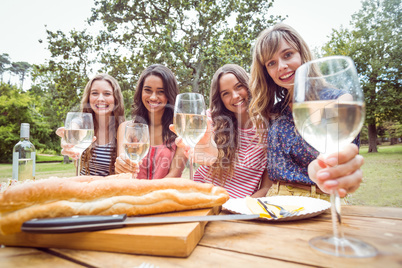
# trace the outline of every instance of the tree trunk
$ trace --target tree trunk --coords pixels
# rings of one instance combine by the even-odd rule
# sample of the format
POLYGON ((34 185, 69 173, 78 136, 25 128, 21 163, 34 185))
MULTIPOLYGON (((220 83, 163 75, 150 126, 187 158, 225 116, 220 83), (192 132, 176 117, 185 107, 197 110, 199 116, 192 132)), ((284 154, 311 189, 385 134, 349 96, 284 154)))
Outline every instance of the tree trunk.
POLYGON ((391 138, 390 143, 390 145, 394 145, 397 144, 397 138, 391 138))
POLYGON ((376 125, 374 124, 369 124, 368 127, 369 145, 369 147, 368 152, 371 153, 378 152, 377 149, 377 132, 376 125))

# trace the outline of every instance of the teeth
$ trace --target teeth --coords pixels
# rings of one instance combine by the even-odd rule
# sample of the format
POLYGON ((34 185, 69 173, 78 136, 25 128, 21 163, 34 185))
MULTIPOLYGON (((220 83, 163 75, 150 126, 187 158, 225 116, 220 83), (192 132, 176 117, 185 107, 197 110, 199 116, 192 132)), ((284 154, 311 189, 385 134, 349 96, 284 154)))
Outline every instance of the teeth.
POLYGON ((282 79, 286 79, 293 75, 294 72, 290 72, 292 73, 288 73, 288 74, 281 77, 279 78, 282 79))
POLYGON ((98 108, 104 108, 108 107, 108 105, 97 105, 98 108))
POLYGON ((243 104, 244 103, 244 99, 235 104, 232 105, 236 106, 239 106, 243 104))

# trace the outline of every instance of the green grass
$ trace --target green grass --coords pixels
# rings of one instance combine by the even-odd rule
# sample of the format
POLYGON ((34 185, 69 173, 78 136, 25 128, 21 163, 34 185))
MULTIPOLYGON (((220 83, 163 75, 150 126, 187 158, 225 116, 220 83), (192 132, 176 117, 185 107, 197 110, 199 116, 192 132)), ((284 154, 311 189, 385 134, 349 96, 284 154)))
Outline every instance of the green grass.
POLYGON ((38 154, 36 158, 36 163, 46 162, 53 161, 51 162, 59 161, 59 162, 63 161, 63 156, 51 155, 44 155, 38 154))
MULTIPOLYGON (((64 177, 70 177, 75 175, 75 167, 73 163, 68 164, 64 164, 61 162, 57 162, 53 163, 36 163, 35 178, 40 179, 47 178, 51 176, 64 177)), ((0 164, 0 182, 6 181, 12 177, 12 164, 0 164)))
MULTIPOLYGON (((362 146, 359 153, 365 157, 365 163, 362 168, 364 176, 364 180, 359 189, 348 197, 349 203, 353 205, 394 207, 402 207, 402 144, 390 146, 378 146, 378 153, 367 153, 367 146, 362 146)), ((52 176, 63 177, 75 176, 75 167, 73 163, 67 164, 62 163, 63 156, 55 156, 55 159, 61 162, 53 163, 36 163, 36 178, 46 178, 52 176)), ((12 164, 0 164, 0 182, 5 181, 12 176, 12 164)), ((42 161, 51 161, 48 159, 54 159, 50 156, 37 156, 42 161)), ((183 172, 182 178, 188 178, 188 167, 183 172)))
POLYGON ((360 148, 360 154, 363 155, 365 159, 365 163, 362 167, 363 175, 364 180, 358 190, 349 197, 348 200, 352 205, 377 206, 402 207, 402 144, 390 146, 378 146, 378 153, 367 153, 368 149, 366 145, 360 148))

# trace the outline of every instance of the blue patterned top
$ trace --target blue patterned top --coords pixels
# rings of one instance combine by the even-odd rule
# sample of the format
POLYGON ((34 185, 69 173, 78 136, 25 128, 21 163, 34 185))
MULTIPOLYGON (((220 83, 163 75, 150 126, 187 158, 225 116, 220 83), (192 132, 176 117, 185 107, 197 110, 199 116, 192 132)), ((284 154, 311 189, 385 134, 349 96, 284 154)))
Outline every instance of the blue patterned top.
MULTIPOLYGON (((315 184, 308 176, 308 165, 320 154, 315 149, 306 142, 304 140, 297 131, 293 119, 292 112, 289 106, 284 107, 284 99, 274 106, 273 113, 279 115, 274 119, 270 120, 270 126, 268 130, 268 177, 275 182, 280 181, 300 183, 311 185, 315 184)), ((347 92, 331 89, 323 89, 320 93, 321 99, 335 99, 347 92)), ((359 146, 359 135, 353 142, 359 146)))

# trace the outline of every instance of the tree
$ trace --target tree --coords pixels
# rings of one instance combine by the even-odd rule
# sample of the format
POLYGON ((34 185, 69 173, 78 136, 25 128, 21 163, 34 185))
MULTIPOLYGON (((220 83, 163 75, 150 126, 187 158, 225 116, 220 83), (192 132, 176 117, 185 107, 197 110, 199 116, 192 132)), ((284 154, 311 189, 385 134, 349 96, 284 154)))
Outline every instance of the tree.
MULTIPOLYGON (((20 127, 21 123, 29 123, 31 126, 30 130, 31 142, 35 145, 36 149, 55 148, 55 142, 52 142, 52 135, 56 136, 53 132, 44 118, 37 111, 34 106, 34 99, 27 92, 23 92, 15 86, 0 82, 0 141, 1 139, 0 148, 1 152, 0 157, 0 162, 11 162, 12 158, 12 151, 14 146, 20 139, 20 127)), ((57 143, 59 148, 59 139, 58 138, 57 143)))
POLYGON ((366 110, 366 124, 368 125, 369 145, 369 152, 377 152, 377 125, 385 121, 394 121, 401 122, 402 118, 402 107, 400 103, 402 96, 400 80, 401 74, 401 57, 402 47, 400 26, 402 21, 400 0, 366 0, 362 2, 362 9, 352 16, 351 24, 354 30, 350 31, 342 28, 338 31, 334 30, 331 36, 331 40, 323 47, 324 55, 331 55, 338 54, 351 56, 354 61, 361 79, 361 83, 365 94, 366 110))
POLYGON ((3 82, 3 74, 7 71, 9 67, 7 66, 11 63, 9 58, 9 54, 5 53, 4 53, 0 55, 0 75, 1 79, 0 81, 3 82))
POLYGON ((200 92, 204 95, 208 95, 209 81, 217 68, 226 63, 236 63, 248 69, 251 62, 251 47, 259 32, 281 19, 268 14, 273 1, 241 0, 223 0, 219 1, 205 0, 173 0, 169 1, 161 0, 148 1, 144 0, 102 0, 96 1, 90 23, 101 21, 107 29, 101 31, 97 39, 97 49, 101 50, 101 61, 105 66, 105 70, 114 75, 124 69, 125 78, 133 84, 138 78, 143 69, 152 64, 159 63, 168 66, 176 75, 182 91, 200 92))
POLYGON ((93 38, 84 31, 77 31, 73 30, 66 34, 60 31, 53 32, 48 30, 48 48, 51 53, 51 60, 45 64, 33 66, 32 77, 34 85, 31 90, 37 95, 43 97, 43 109, 41 112, 49 121, 52 128, 55 128, 61 125, 68 111, 78 111, 81 97, 86 84, 88 81, 88 76, 92 71, 91 65, 96 61, 92 54, 93 48, 93 38))
POLYGON ((27 62, 12 62, 11 65, 10 71, 19 77, 19 79, 21 83, 21 88, 23 88, 23 84, 25 77, 27 73, 31 68, 31 64, 30 64, 27 62))

